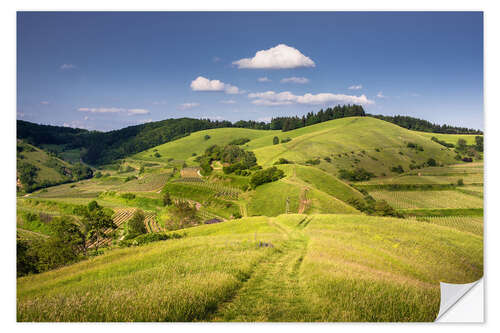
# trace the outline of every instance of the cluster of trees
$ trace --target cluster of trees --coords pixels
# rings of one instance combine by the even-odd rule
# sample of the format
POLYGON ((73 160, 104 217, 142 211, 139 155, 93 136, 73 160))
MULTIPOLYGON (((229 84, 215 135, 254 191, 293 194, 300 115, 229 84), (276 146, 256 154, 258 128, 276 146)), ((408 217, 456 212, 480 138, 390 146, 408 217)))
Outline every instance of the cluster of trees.
POLYGON ((352 198, 348 199, 348 203, 357 209, 369 215, 382 216, 391 216, 396 217, 403 218, 403 215, 398 212, 392 207, 384 200, 376 200, 372 197, 368 195, 365 195, 364 200, 360 199, 352 198))
POLYGON ((339 177, 346 180, 353 181, 364 181, 369 180, 375 176, 374 174, 368 171, 363 168, 357 168, 353 170, 347 170, 343 169, 339 170, 339 177))
POLYGON ((451 126, 446 124, 442 125, 434 124, 426 120, 421 119, 407 116, 403 116, 399 115, 393 116, 375 115, 367 114, 365 115, 396 124, 398 126, 412 130, 427 132, 439 133, 452 134, 483 134, 483 132, 479 130, 461 127, 451 126))
POLYGON ((471 145, 467 145, 466 141, 463 139, 459 139, 455 148, 456 156, 455 158, 458 160, 461 160, 465 162, 473 162, 473 157, 477 159, 481 159, 482 158, 481 154, 484 150, 484 140, 482 136, 475 136, 475 144, 471 145))
POLYGON ((282 130, 283 132, 299 128, 308 126, 327 121, 346 117, 359 116, 365 116, 365 111, 361 105, 338 105, 332 108, 322 109, 316 113, 310 112, 301 117, 296 116, 292 117, 282 117, 272 118, 270 124, 270 129, 275 130, 282 130))
POLYGON ((424 151, 424 148, 421 146, 417 144, 412 142, 408 142, 407 145, 408 148, 414 149, 418 151, 424 151))
POLYGON ((454 144, 450 143, 448 143, 433 136, 431 139, 433 141, 442 145, 443 146, 447 147, 448 148, 454 148, 454 144))
POLYGON ((210 174, 212 170, 211 165, 212 161, 218 161, 229 164, 222 169, 226 173, 230 173, 239 170, 245 170, 253 168, 257 166, 257 160, 254 153, 250 151, 247 151, 235 145, 227 145, 222 147, 217 145, 213 145, 206 149, 203 155, 198 157, 197 160, 200 164, 200 166, 204 175, 210 174))
POLYGON ((255 189, 258 186, 262 184, 271 182, 276 181, 284 177, 285 176, 283 171, 273 166, 274 167, 266 168, 268 169, 259 170, 252 174, 251 178, 250 179, 250 183, 251 187, 255 189))
POLYGON ((116 228, 112 218, 112 212, 103 208, 93 201, 86 206, 82 206, 77 208, 74 213, 81 216, 81 226, 72 217, 64 216, 52 218, 48 224, 50 231, 50 237, 33 240, 27 240, 17 237, 17 275, 21 276, 32 273, 37 273, 60 267, 74 262, 84 258, 90 245, 93 245, 97 254, 100 240, 110 237, 105 231, 111 228, 116 228))
POLYGON ((176 200, 171 206, 169 213, 171 214, 172 218, 167 225, 168 230, 175 230, 188 227, 194 226, 199 224, 200 220, 196 213, 197 211, 195 205, 185 200, 176 200))
POLYGON ((238 138, 233 140, 227 145, 242 145, 250 141, 250 139, 248 138, 238 138))

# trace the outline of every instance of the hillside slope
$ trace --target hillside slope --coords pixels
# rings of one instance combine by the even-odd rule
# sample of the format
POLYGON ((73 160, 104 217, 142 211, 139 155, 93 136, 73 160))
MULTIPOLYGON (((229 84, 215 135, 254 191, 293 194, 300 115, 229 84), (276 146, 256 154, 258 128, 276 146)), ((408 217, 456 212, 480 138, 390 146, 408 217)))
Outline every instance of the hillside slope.
POLYGON ((38 187, 47 184, 57 184, 71 180, 72 174, 72 165, 54 156, 49 155, 46 151, 33 146, 21 140, 17 140, 17 161, 18 171, 17 169, 18 185, 21 188, 27 188, 29 181, 25 181, 23 175, 23 166, 31 165, 37 169, 32 180, 32 187, 38 187))
POLYGON ((113 250, 104 255, 52 271, 18 279, 17 298, 17 321, 189 321, 193 320, 226 321, 434 321, 439 308, 439 282, 464 283, 474 281, 482 276, 482 237, 447 227, 414 221, 375 217, 346 215, 285 215, 275 218, 256 217, 185 229, 185 238, 159 242, 135 248, 113 250))

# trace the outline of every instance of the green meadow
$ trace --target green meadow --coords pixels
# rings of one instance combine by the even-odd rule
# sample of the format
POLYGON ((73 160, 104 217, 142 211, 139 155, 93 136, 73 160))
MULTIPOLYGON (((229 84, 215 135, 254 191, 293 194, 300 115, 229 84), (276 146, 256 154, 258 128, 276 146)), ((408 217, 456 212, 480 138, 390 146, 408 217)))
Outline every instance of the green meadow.
MULTIPOLYGON (((17 278, 17 321, 74 321, 78 322, 125 321, 314 321, 434 321, 439 310, 440 282, 469 283, 483 276, 483 153, 473 155, 473 162, 466 163, 457 158, 458 153, 431 140, 432 136, 451 144, 464 137, 471 150, 475 142, 474 136, 415 132, 372 117, 349 117, 329 121, 285 132, 239 128, 222 128, 199 131, 96 168, 92 178, 40 189, 17 197, 17 232, 19 238, 32 242, 51 238, 50 220, 67 215, 81 224, 79 210, 93 200, 110 213, 119 225, 97 255, 42 273, 17 278), (255 186, 250 182, 260 168, 248 169, 248 173, 223 172, 229 164, 211 160, 211 174, 202 175, 198 159, 213 145, 226 146, 236 139, 249 139, 238 147, 254 154, 262 171, 274 165, 284 177, 255 186), (129 223, 135 210, 145 211, 147 235, 163 235, 165 239, 134 246, 120 246, 129 231, 129 223), (341 170, 354 171, 361 169, 369 179, 350 179, 342 176, 341 170), (181 203, 189 207, 187 216, 179 213, 181 203), (182 236, 172 239, 173 232, 182 236)), ((50 178, 51 168, 43 169, 46 152, 37 148, 23 157, 39 164, 41 177, 50 178)))

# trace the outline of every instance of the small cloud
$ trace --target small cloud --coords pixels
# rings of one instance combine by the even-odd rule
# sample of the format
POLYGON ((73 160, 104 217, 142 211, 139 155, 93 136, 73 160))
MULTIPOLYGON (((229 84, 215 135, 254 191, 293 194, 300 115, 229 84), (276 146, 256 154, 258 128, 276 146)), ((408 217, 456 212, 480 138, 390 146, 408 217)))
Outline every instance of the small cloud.
POLYGON ((308 57, 303 54, 298 50, 284 44, 280 44, 272 48, 265 50, 256 51, 254 58, 244 58, 233 62, 238 68, 261 69, 288 69, 302 67, 315 67, 315 63, 308 57))
POLYGON ((261 77, 256 80, 259 82, 271 82, 271 80, 267 77, 261 77))
POLYGON ((349 90, 359 90, 363 88, 364 87, 360 84, 361 85, 353 85, 348 87, 349 90))
POLYGON ((75 69, 76 67, 75 65, 71 64, 64 64, 60 66, 61 71, 62 70, 66 70, 75 69))
POLYGON ((151 104, 156 105, 166 105, 167 103, 167 102, 163 100, 161 101, 155 101, 151 104))
POLYGON ((381 91, 379 91, 376 96, 378 98, 386 98, 386 95, 385 97, 381 91))
POLYGON ((269 117, 261 117, 256 120, 259 122, 263 122, 267 123, 271 122, 271 119, 273 118, 269 117))
POLYGON ((109 107, 93 108, 81 107, 83 108, 78 108, 77 110, 82 112, 101 113, 115 113, 122 112, 126 111, 126 109, 113 107, 109 107))
POLYGON ((237 102, 233 100, 221 100, 220 103, 225 104, 234 104, 237 102))
POLYGON ((84 118, 85 121, 89 120, 89 118, 90 117, 86 116, 84 118))
POLYGON ((185 110, 193 108, 200 106, 200 104, 195 102, 189 102, 191 103, 186 103, 180 104, 177 108, 180 110, 185 110))
POLYGON ((24 117, 26 114, 25 113, 21 111, 17 111, 16 115, 18 119, 19 118, 24 117))
POLYGON ((106 107, 94 108, 82 107, 77 109, 77 111, 83 112, 98 113, 125 113, 125 112, 129 115, 140 115, 149 114, 150 112, 149 110, 143 109, 130 109, 115 107, 106 107))
POLYGON ((212 58, 212 61, 215 63, 220 62, 222 59, 219 57, 216 56, 212 58))
POLYGON ((410 93, 410 96, 413 97, 420 97, 421 95, 417 93, 410 93))
POLYGON ((239 88, 223 82, 219 80, 211 80, 201 76, 196 78, 196 79, 192 81, 190 86, 193 91, 223 91, 228 94, 236 94, 240 93, 239 88))
POLYGON ((277 106, 297 104, 306 105, 323 105, 331 103, 345 103, 367 105, 375 103, 373 101, 368 99, 365 95, 357 96, 340 94, 324 93, 313 94, 309 93, 302 95, 295 95, 288 91, 277 93, 273 91, 269 91, 265 92, 248 94, 248 97, 254 99, 251 103, 261 106, 277 106))
POLYGON ((150 114, 150 111, 145 109, 128 109, 128 115, 139 115, 150 114))
POLYGON ((48 105, 50 103, 47 101, 41 101, 40 104, 44 105, 48 105))
POLYGON ((305 84, 309 82, 309 79, 308 79, 304 77, 290 77, 288 78, 284 78, 279 82, 284 83, 292 83, 301 84, 305 84))

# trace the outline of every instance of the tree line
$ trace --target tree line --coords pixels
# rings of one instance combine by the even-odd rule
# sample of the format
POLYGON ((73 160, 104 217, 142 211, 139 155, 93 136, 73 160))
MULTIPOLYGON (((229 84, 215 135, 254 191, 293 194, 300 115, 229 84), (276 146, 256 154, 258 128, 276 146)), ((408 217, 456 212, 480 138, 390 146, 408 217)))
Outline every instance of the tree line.
POLYGON ((425 120, 404 116, 388 116, 367 114, 361 105, 338 105, 332 108, 322 109, 317 112, 310 112, 303 116, 275 117, 269 123, 250 120, 241 120, 236 122, 187 118, 170 119, 127 127, 122 129, 107 132, 91 131, 58 126, 36 124, 21 120, 17 120, 17 139, 25 139, 28 143, 38 146, 45 144, 65 145, 66 149, 83 148, 82 158, 84 162, 93 165, 101 165, 185 136, 197 131, 216 128, 232 127, 265 130, 277 130, 288 131, 335 119, 356 116, 369 116, 387 121, 408 129, 439 133, 468 134, 483 134, 479 130, 443 125, 437 125, 425 120))

